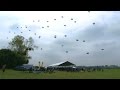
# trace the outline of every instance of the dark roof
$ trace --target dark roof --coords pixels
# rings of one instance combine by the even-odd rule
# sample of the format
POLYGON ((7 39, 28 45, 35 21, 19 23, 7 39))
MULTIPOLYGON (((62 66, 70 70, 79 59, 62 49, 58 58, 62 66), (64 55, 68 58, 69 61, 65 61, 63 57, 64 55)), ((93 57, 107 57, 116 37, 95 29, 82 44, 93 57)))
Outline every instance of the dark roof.
POLYGON ((57 66, 67 66, 76 65, 68 61, 67 61, 57 66))

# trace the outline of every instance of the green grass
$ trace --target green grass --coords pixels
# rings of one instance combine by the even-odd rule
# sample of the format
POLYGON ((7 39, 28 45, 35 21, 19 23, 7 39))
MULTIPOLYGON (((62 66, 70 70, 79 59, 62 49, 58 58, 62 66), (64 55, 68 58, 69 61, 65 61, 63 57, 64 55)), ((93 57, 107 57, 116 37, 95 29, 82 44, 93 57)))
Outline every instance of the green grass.
POLYGON ((120 69, 108 69, 104 70, 104 72, 99 71, 93 72, 71 72, 57 71, 54 73, 49 74, 51 73, 31 73, 19 71, 11 70, 12 69, 8 69, 3 73, 1 69, 0 71, 0 79, 120 79, 120 69))

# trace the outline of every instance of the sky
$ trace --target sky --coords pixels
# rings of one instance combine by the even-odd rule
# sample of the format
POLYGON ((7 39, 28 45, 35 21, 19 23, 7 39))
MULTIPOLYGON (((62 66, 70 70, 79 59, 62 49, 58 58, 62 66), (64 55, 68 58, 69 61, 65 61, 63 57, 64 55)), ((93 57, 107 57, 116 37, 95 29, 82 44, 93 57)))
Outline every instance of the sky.
POLYGON ((34 40, 34 44, 38 46, 38 49, 33 50, 35 51, 31 51, 30 50, 29 55, 33 58, 29 60, 29 64, 38 65, 38 61, 43 62, 43 65, 46 66, 56 63, 67 61, 69 61, 79 66, 82 65, 82 66, 87 65, 85 66, 98 65, 120 65, 120 16, 120 12, 118 11, 89 11, 91 12, 85 11, 0 11, 0 49, 5 48, 8 46, 8 42, 10 42, 14 36, 18 35, 22 35, 23 36, 27 39, 31 36, 34 40), (54 37, 56 34, 56 38, 54 37), (85 40, 85 42, 82 41, 85 40), (68 53, 65 52, 68 51, 68 53), (40 38, 38 37, 41 36, 40 38), (100 50, 103 49, 105 50, 100 50))

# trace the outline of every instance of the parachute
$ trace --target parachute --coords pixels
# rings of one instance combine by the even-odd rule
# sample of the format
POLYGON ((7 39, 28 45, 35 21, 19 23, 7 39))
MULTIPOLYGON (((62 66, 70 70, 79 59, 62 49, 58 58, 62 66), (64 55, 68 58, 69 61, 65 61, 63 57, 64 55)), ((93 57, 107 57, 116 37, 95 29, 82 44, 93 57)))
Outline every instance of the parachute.
POLYGON ((68 53, 68 51, 65 52, 68 53))
POLYGON ((88 54, 89 54, 89 52, 85 53, 88 54))
POLYGON ((82 41, 85 42, 85 40, 82 41))
POLYGON ((56 38, 56 35, 54 35, 54 38, 56 38))
POLYGON ((64 35, 64 37, 67 37, 67 35, 64 35))
POLYGON ((77 38, 76 41, 79 41, 77 38))

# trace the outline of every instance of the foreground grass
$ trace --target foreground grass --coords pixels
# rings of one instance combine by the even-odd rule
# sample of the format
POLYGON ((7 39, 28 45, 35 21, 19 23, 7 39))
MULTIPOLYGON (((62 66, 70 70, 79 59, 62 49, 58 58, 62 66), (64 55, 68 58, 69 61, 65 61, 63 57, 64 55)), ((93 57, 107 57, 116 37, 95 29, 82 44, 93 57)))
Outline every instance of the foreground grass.
POLYGON ((31 73, 19 71, 11 70, 7 69, 3 74, 2 70, 0 70, 0 79, 120 79, 120 69, 112 69, 104 70, 104 72, 99 71, 93 72, 71 72, 57 71, 54 73, 49 74, 51 73, 31 73))

